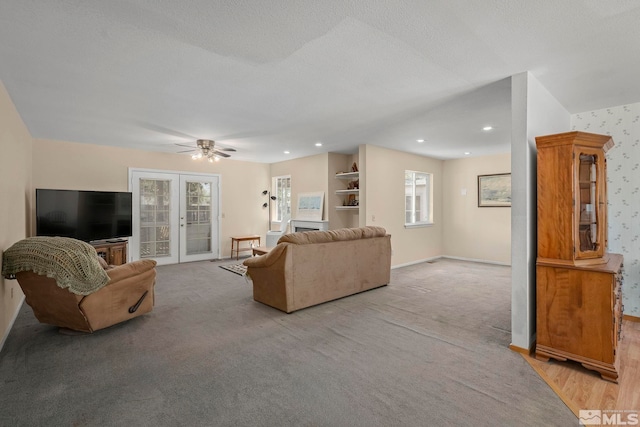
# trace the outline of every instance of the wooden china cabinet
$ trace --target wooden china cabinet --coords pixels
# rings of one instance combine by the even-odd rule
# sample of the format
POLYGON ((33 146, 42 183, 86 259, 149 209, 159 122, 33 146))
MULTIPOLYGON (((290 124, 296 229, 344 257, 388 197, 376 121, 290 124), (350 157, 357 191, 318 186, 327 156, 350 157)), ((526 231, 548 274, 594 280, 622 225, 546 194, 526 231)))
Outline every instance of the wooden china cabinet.
POLYGON ((551 358, 563 361, 568 359, 579 362, 586 368, 598 371, 604 379, 617 382, 619 369, 618 342, 621 338, 622 312, 621 292, 623 255, 607 253, 607 228, 606 153, 614 144, 610 136, 579 132, 568 133, 537 137, 537 223, 538 237, 536 300, 537 329, 536 358, 547 361, 551 358))

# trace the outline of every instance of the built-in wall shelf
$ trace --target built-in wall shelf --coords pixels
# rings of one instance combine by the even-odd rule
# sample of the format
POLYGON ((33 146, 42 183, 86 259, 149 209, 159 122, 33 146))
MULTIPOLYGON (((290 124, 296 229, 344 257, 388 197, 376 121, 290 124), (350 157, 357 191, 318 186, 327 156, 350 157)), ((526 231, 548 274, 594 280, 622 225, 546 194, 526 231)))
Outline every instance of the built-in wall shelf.
POLYGON ((355 210, 359 209, 359 172, 348 172, 344 173, 338 173, 335 175, 337 179, 345 180, 345 188, 334 191, 336 195, 342 196, 342 205, 337 205, 335 210, 355 210))
POLYGON ((358 179, 359 175, 359 172, 348 172, 344 173, 339 173, 334 176, 338 179, 344 179, 351 180, 358 179))

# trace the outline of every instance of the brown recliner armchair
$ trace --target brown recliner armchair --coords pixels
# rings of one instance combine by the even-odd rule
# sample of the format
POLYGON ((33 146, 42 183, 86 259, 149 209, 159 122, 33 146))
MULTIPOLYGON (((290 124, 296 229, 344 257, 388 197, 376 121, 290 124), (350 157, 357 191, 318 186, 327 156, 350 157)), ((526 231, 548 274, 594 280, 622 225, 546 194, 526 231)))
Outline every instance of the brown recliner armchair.
POLYGON ((150 312, 154 304, 155 267, 156 262, 152 260, 140 260, 106 269, 102 266, 94 248, 86 243, 71 239, 55 237, 33 237, 17 243, 5 252, 3 258, 3 276, 15 276, 25 295, 27 304, 32 308, 35 316, 41 322, 78 331, 93 332, 150 312), (43 261, 41 253, 47 254, 47 259, 43 261), (62 242, 64 248, 59 247, 62 242))

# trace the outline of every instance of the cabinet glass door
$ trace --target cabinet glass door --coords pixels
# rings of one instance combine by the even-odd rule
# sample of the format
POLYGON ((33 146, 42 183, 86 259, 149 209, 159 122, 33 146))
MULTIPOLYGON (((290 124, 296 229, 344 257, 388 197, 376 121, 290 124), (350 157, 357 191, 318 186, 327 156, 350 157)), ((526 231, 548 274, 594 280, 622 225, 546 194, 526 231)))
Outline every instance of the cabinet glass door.
POLYGON ((578 215, 577 258, 587 258, 602 257, 604 248, 603 241, 603 235, 600 224, 604 217, 606 206, 601 202, 600 187, 603 183, 601 179, 601 167, 603 160, 601 154, 586 152, 583 151, 579 153, 577 166, 578 168, 578 180, 577 205, 579 209, 578 215))

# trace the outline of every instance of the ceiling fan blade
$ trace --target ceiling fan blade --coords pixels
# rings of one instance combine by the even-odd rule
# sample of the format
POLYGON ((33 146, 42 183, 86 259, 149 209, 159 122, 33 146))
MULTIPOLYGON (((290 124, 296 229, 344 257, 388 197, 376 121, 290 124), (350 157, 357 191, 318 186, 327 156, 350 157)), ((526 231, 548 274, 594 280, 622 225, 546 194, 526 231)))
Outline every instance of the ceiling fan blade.
POLYGON ((133 120, 131 123, 143 128, 149 130, 163 134, 183 139, 193 140, 197 139, 193 136, 174 129, 171 129, 154 124, 149 122, 133 120))
POLYGON ((220 156, 220 157, 224 157, 226 158, 230 157, 230 155, 217 150, 214 150, 214 154, 220 156))
POLYGON ((221 147, 217 149, 219 150, 231 152, 236 152, 236 149, 227 147, 221 147))
POLYGON ((198 151, 195 149, 191 149, 189 150, 185 150, 179 151, 176 153, 185 153, 189 152, 198 151))
POLYGON ((194 149, 198 148, 196 146, 195 148, 193 144, 189 144, 173 143, 178 146, 186 147, 194 149))

